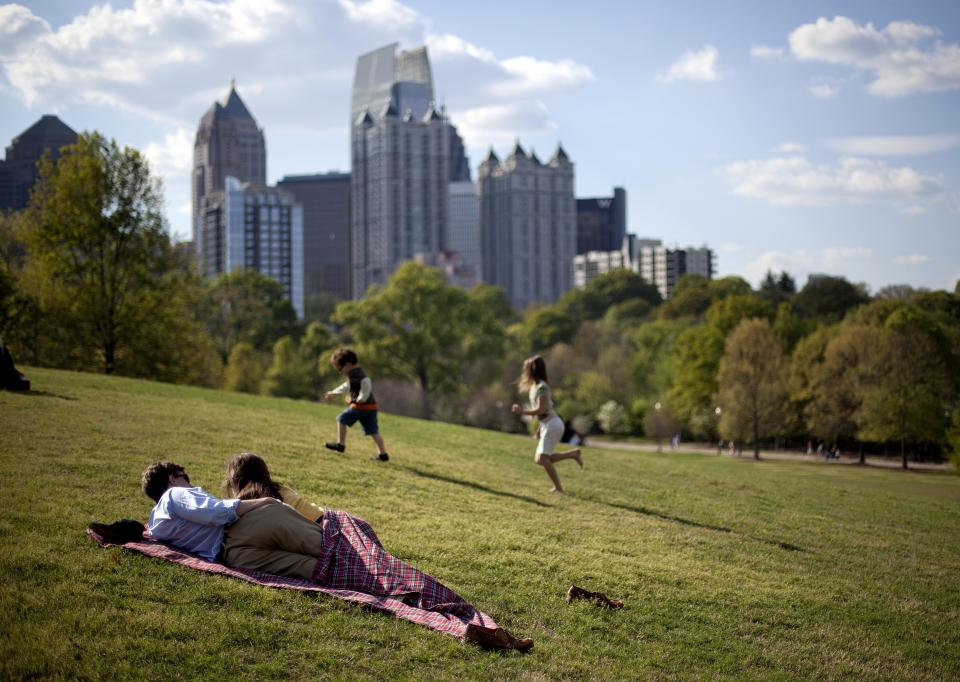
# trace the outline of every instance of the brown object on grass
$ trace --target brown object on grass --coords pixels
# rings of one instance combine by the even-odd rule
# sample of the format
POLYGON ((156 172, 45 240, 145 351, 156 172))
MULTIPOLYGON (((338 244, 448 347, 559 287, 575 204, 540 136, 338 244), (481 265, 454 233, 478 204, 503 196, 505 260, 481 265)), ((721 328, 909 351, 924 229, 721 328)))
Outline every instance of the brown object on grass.
POLYGON ((464 634, 466 640, 484 648, 515 649, 522 652, 526 652, 532 649, 534 643, 532 638, 523 638, 515 637, 503 628, 492 630, 469 624, 464 634))
POLYGON ((622 600, 608 598, 603 592, 593 592, 579 587, 572 584, 566 594, 566 601, 569 603, 575 600, 588 600, 592 601, 598 606, 613 609, 622 609, 624 605, 622 600))

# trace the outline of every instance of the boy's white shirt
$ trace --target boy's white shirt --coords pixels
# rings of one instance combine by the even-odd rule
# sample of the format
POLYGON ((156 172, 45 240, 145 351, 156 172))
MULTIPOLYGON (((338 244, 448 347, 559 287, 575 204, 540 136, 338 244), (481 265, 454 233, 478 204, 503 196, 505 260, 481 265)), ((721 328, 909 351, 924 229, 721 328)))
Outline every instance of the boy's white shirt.
MULTIPOLYGON (((361 380, 360 391, 355 402, 365 402, 372 392, 372 382, 369 377, 365 377, 361 380)), ((330 393, 335 395, 347 393, 349 392, 350 383, 349 380, 329 391, 330 393)))

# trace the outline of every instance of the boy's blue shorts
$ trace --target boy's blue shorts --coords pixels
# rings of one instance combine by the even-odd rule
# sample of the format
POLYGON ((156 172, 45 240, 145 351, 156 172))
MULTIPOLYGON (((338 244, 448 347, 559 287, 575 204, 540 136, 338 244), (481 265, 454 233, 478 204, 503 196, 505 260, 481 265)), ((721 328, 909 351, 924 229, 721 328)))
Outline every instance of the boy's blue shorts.
POLYGON ((359 410, 353 407, 349 407, 338 415, 337 421, 349 427, 359 421, 362 427, 364 435, 369 436, 378 434, 378 425, 377 410, 359 410))

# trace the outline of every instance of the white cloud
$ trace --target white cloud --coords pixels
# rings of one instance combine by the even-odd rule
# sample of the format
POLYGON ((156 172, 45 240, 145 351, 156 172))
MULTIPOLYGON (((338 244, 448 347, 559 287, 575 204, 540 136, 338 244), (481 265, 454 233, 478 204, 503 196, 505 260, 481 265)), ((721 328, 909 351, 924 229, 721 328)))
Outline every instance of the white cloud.
POLYGON ((519 97, 532 97, 546 93, 575 88, 594 80, 594 75, 588 67, 567 59, 548 61, 529 56, 517 56, 499 60, 492 51, 477 46, 454 35, 427 35, 426 42, 432 59, 441 69, 448 66, 464 71, 460 76, 468 76, 467 87, 475 93, 482 95, 475 104, 488 103, 491 97, 507 100, 519 97))
POLYGON ((556 131, 556 125, 550 118, 545 106, 540 101, 526 104, 503 104, 477 107, 460 111, 455 115, 458 129, 466 140, 483 140, 486 145, 505 145, 513 143, 516 138, 525 138, 532 135, 556 131))
POLYGON ((939 135, 913 136, 884 136, 862 137, 836 138, 828 140, 828 145, 833 149, 844 154, 864 156, 910 156, 923 155, 941 152, 960 146, 960 134, 941 134, 939 135))
POLYGON ((774 151, 783 154, 802 154, 806 151, 806 147, 802 144, 790 142, 786 142, 776 147, 774 151))
POLYGON ((910 255, 904 255, 898 256, 893 259, 893 262, 897 264, 914 265, 919 265, 927 263, 932 260, 929 256, 921 254, 914 254, 910 255))
POLYGON ((908 205, 901 209, 901 213, 905 215, 914 216, 922 215, 926 213, 928 209, 926 207, 919 205, 915 204, 913 205, 908 205))
POLYGON ((910 22, 892 22, 880 31, 871 24, 861 25, 846 17, 838 16, 833 19, 819 18, 815 23, 802 25, 789 34, 790 53, 798 59, 845 65, 873 74, 874 78, 867 90, 874 95, 893 97, 923 92, 936 92, 960 89, 960 45, 935 42, 929 46, 928 41, 940 34, 939 29, 910 22))
POLYGON ((763 253, 745 266, 744 275, 749 281, 760 282, 768 271, 777 272, 788 272, 799 282, 805 281, 808 275, 813 273, 836 274, 840 275, 848 273, 852 266, 858 262, 869 261, 874 258, 873 250, 867 247, 835 246, 816 250, 801 249, 790 251, 770 251, 763 253))
POLYGON ((750 53, 753 57, 764 59, 772 59, 776 60, 783 59, 785 55, 785 50, 781 47, 776 48, 762 45, 751 46, 750 53))
POLYGON ((825 164, 816 165, 801 156, 744 161, 727 165, 722 170, 738 196, 763 200, 773 205, 816 206, 850 203, 897 201, 914 203, 942 192, 943 184, 940 178, 923 174, 909 167, 891 167, 884 162, 852 157, 841 157, 836 166, 825 164))
POLYGON ((679 61, 670 66, 666 73, 658 76, 658 80, 662 82, 670 82, 680 80, 705 81, 710 82, 720 80, 721 76, 719 69, 719 53, 716 47, 708 45, 699 51, 691 51, 684 54, 679 61))
POLYGON ((143 152, 150 162, 151 170, 164 178, 168 178, 189 174, 192 167, 194 144, 194 133, 185 128, 181 127, 170 133, 165 134, 163 141, 150 143, 144 148, 143 152))
POLYGON ((418 20, 418 15, 415 11, 394 0, 367 0, 366 2, 350 0, 339 0, 339 5, 345 9, 348 19, 361 24, 377 24, 386 27, 395 27, 410 26, 416 24, 418 20))
POLYGON ((818 98, 825 99, 834 97, 839 94, 840 88, 836 86, 824 83, 810 85, 808 88, 811 94, 818 98))

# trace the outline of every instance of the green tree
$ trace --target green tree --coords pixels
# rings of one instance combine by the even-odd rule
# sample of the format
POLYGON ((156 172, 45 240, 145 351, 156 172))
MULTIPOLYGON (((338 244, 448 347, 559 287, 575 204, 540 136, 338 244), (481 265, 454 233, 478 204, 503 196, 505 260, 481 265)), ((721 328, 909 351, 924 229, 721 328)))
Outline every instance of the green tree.
POLYGON ((662 452, 662 439, 675 433, 676 431, 676 421, 672 413, 668 408, 658 402, 648 408, 645 414, 643 422, 644 433, 648 436, 656 439, 658 452, 662 452))
POLYGON ((783 303, 790 301, 796 292, 796 285, 794 280, 788 273, 784 272, 775 275, 772 271, 768 270, 759 287, 758 294, 773 306, 776 307, 783 303))
POLYGON ((304 323, 307 324, 312 322, 329 323, 331 317, 339 300, 334 294, 324 291, 311 293, 305 297, 304 306, 304 323))
POLYGON ((286 335, 296 336, 299 330, 296 314, 281 285, 271 278, 253 270, 246 269, 223 274, 210 281, 205 292, 201 306, 201 312, 208 331, 222 357, 226 359, 236 344, 242 342, 249 343, 258 352, 269 352, 276 340, 286 335))
POLYGON ((658 317, 662 319, 677 319, 687 317, 699 317, 708 309, 713 300, 708 280, 703 276, 691 273, 683 276, 678 280, 670 297, 658 310, 658 317))
MULTIPOLYGON (((830 339, 823 351, 823 359, 811 371, 810 399, 804 410, 807 425, 811 433, 828 442, 837 442, 840 438, 856 436, 858 431, 856 417, 861 406, 863 393, 863 378, 871 350, 877 342, 877 328, 857 325, 842 325, 838 333, 830 339)), ((860 448, 860 463, 864 464, 864 450, 860 448)))
POLYGON ((145 297, 157 289, 172 265, 170 240, 165 230, 159 181, 151 176, 146 159, 135 149, 119 146, 95 133, 81 135, 76 144, 65 148, 57 164, 45 158, 38 165, 40 176, 24 218, 32 275, 28 278, 45 313, 56 315, 81 356, 94 357, 104 372, 111 373, 117 368, 118 353, 138 351, 129 347, 145 297))
POLYGON ((781 345, 765 319, 748 319, 741 322, 727 338, 723 358, 720 365, 718 402, 722 408, 719 429, 721 436, 728 438, 741 438, 748 432, 754 448, 754 458, 759 460, 759 443, 761 438, 780 434, 788 408, 788 399, 785 387, 786 362, 781 345))
POLYGON ((238 342, 230 352, 225 372, 224 389, 234 391, 250 393, 259 393, 263 374, 263 366, 258 352, 249 342, 238 342))
POLYGON ((442 271, 413 262, 407 262, 398 268, 385 286, 369 291, 364 300, 341 303, 335 312, 334 321, 344 326, 355 341, 362 362, 383 377, 417 382, 421 392, 421 415, 428 419, 432 414, 432 395, 456 394, 463 387, 463 369, 482 355, 502 356, 505 338, 503 329, 486 306, 478 305, 461 289, 448 285, 442 271))
POLYGON ((810 321, 801 319, 795 312, 790 304, 782 301, 778 306, 772 326, 774 330, 787 352, 791 352, 798 342, 808 334, 814 326, 810 321))
POLYGON ((688 325, 682 321, 659 319, 640 325, 631 333, 631 345, 634 350, 629 360, 628 373, 630 377, 632 393, 641 397, 653 399, 667 394, 671 387, 676 369, 674 359, 673 349, 679 336, 688 325))
POLYGON ((663 302, 656 288, 644 280, 635 272, 625 269, 616 269, 593 278, 584 288, 574 288, 567 292, 556 305, 579 322, 601 319, 610 307, 619 304, 636 299, 642 300, 651 306, 656 306, 663 302))
POLYGON ((680 334, 674 347, 672 365, 675 369, 672 385, 667 399, 673 409, 673 414, 683 423, 689 425, 692 418, 697 412, 710 408, 714 401, 718 386, 717 380, 720 363, 724 350, 724 336, 714 325, 702 324, 687 329, 680 334))
POLYGON ((312 371, 316 367, 315 363, 305 363, 298 351, 297 344, 291 336, 284 336, 277 340, 273 347, 272 362, 265 375, 261 386, 262 394, 300 399, 311 399, 317 397, 313 387, 312 376, 312 371))
POLYGON ((471 288, 468 293, 470 297, 476 304, 486 308, 494 319, 505 325, 512 324, 518 320, 518 315, 511 305, 503 289, 490 284, 480 283, 471 288))
POLYGON ((856 416, 860 437, 867 440, 899 442, 903 469, 908 468, 906 442, 941 442, 945 429, 945 406, 949 388, 945 363, 930 335, 917 325, 908 323, 899 325, 895 321, 884 329, 867 362, 861 406, 856 416))
POLYGON ((773 309, 769 303, 751 292, 746 294, 732 294, 716 300, 706 312, 707 323, 713 326, 726 337, 743 319, 761 319, 772 320, 774 315, 773 309))
POLYGON ((634 327, 639 323, 649 318, 655 308, 645 299, 636 298, 616 304, 608 308, 603 318, 604 322, 612 326, 624 329, 634 327))
POLYGON ((523 332, 528 352, 543 352, 558 343, 568 343, 573 339, 579 327, 579 321, 567 313, 558 306, 545 306, 531 309, 527 312, 523 325, 523 332))
POLYGON ((793 305, 799 315, 806 318, 820 318, 832 321, 840 320, 850 310, 870 301, 862 286, 855 285, 841 277, 821 276, 809 279, 807 283, 793 299, 793 305))

